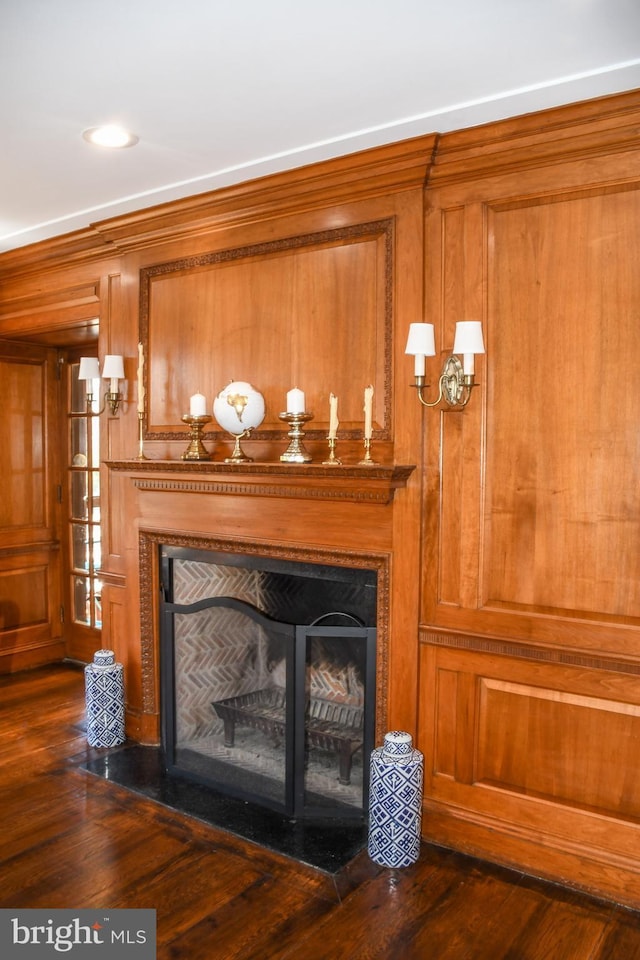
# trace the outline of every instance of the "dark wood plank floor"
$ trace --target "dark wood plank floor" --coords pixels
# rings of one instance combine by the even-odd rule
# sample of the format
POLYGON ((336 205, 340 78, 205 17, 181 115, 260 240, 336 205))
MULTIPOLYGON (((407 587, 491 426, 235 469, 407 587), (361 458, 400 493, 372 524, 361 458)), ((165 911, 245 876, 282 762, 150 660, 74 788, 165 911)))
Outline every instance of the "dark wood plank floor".
POLYGON ((157 910, 158 958, 194 960, 374 960, 636 960, 640 960, 640 914, 445 850, 425 845, 417 864, 400 872, 374 866, 364 852, 338 878, 319 873, 167 809, 83 771, 78 764, 97 754, 87 746, 84 731, 84 681, 82 671, 61 665, 0 678, 0 808, 2 812, 0 907, 94 908, 149 907, 157 910))

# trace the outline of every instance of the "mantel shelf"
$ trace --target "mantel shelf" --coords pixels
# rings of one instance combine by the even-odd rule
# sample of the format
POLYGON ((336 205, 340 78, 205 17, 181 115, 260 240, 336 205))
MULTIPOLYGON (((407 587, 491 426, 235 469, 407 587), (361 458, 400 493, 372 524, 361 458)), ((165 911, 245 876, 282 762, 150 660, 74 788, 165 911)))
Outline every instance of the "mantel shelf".
POLYGON ((317 464, 286 464, 271 462, 256 462, 237 464, 209 461, 133 459, 106 461, 108 469, 129 474, 136 487, 145 491, 208 493, 230 495, 246 495, 264 497, 311 498, 337 501, 344 500, 366 503, 389 504, 392 500, 396 489, 406 486, 408 478, 415 469, 415 465, 385 465, 381 464, 328 466, 317 464))

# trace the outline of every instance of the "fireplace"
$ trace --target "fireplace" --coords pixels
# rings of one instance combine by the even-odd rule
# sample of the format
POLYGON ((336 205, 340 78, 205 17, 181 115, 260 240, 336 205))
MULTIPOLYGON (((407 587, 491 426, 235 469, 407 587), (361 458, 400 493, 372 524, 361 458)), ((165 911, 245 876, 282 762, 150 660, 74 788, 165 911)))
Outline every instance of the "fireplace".
POLYGON ((168 771, 240 799, 257 803, 295 818, 364 817, 367 811, 369 759, 375 737, 376 665, 377 570, 364 567, 300 561, 265 555, 233 553, 162 543, 158 546, 162 590, 160 621, 161 728, 164 753, 168 771))

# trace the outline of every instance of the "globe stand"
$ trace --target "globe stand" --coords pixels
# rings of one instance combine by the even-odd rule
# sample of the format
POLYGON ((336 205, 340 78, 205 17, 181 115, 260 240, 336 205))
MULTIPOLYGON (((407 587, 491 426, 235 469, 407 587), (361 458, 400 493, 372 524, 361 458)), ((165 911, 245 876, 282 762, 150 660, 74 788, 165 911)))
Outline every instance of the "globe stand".
POLYGON ((233 452, 230 457, 225 458, 224 462, 229 464, 234 463, 246 463, 253 462, 253 458, 246 455, 243 450, 241 444, 241 439, 249 437, 252 428, 247 428, 241 434, 231 435, 235 437, 235 443, 233 452))
POLYGON ((206 449, 202 441, 202 436, 204 427, 212 418, 206 415, 196 416, 185 414, 181 419, 190 426, 190 442, 188 448, 182 455, 182 460, 197 461, 206 461, 211 460, 211 455, 206 449))
POLYGON ((283 412, 279 414, 279 418, 290 425, 290 429, 287 436, 290 438, 290 443, 287 449, 280 457, 280 462, 297 463, 307 463, 313 459, 306 449, 303 443, 304 431, 302 428, 305 423, 313 418, 313 414, 304 412, 298 413, 283 412))

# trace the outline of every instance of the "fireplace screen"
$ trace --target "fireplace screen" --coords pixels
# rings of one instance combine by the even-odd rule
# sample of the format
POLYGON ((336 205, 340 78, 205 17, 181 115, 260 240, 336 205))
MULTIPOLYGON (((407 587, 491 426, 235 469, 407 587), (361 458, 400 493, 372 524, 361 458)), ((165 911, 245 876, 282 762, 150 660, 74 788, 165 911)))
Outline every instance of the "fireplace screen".
POLYGON ((163 594, 161 632, 163 742, 169 771, 295 816, 362 816, 367 809, 369 757, 373 744, 375 692, 375 626, 365 623, 375 612, 375 572, 214 554, 162 547, 163 594))

